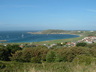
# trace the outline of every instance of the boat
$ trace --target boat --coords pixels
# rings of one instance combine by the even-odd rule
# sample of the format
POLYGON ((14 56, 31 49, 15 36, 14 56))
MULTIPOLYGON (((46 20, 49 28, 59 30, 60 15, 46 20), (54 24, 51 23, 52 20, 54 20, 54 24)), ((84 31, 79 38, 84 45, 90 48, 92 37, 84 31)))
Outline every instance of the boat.
POLYGON ((24 35, 24 34, 22 34, 21 36, 23 39, 24 35))

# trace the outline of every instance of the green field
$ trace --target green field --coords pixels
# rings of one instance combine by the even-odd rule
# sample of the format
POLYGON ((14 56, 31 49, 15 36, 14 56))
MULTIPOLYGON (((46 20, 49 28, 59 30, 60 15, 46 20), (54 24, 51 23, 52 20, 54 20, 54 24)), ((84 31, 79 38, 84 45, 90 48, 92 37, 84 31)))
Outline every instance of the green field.
POLYGON ((46 41, 37 42, 33 42, 33 44, 54 44, 64 42, 68 42, 80 40, 84 38, 86 36, 82 36, 75 38, 63 39, 54 40, 46 41))

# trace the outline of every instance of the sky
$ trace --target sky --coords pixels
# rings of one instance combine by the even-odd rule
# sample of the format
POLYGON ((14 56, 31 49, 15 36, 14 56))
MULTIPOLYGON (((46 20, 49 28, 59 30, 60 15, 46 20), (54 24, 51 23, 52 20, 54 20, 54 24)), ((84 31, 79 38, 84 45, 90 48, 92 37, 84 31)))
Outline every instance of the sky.
POLYGON ((96 0, 0 0, 0 31, 4 31, 13 30, 11 31, 18 30, 43 30, 52 29, 69 30, 96 30, 96 0))

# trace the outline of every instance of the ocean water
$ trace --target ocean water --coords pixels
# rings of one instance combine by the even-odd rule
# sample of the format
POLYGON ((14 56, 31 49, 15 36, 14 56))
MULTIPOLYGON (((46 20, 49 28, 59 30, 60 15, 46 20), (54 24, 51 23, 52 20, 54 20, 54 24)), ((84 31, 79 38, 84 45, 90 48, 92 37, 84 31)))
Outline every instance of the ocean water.
MULTIPOLYGON (((80 37, 77 35, 63 34, 32 34, 26 33, 29 31, 0 31, 0 40, 7 40, 7 43, 15 43, 28 42, 37 42, 51 40, 62 39, 66 39, 71 38, 80 37)), ((33 32, 35 31, 30 31, 33 32)))

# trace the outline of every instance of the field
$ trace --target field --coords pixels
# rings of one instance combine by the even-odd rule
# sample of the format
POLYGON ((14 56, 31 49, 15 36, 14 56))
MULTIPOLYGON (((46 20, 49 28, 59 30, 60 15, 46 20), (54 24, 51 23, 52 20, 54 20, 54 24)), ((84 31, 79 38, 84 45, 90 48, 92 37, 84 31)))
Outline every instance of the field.
POLYGON ((86 36, 82 36, 75 38, 63 39, 54 40, 46 41, 37 42, 33 42, 33 44, 54 44, 64 42, 68 42, 80 40, 84 38, 86 36))

